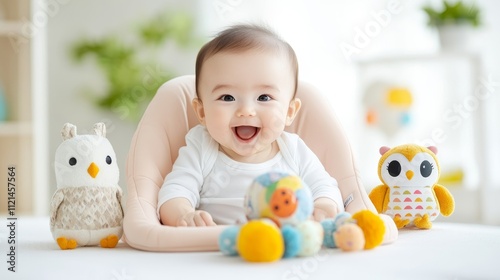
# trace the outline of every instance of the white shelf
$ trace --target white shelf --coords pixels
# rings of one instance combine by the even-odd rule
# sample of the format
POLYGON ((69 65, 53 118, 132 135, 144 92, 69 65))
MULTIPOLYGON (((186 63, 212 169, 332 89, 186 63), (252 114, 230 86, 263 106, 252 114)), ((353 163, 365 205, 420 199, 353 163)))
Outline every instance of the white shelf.
POLYGON ((0 36, 6 36, 19 35, 22 33, 23 23, 18 21, 1 21, 0 19, 0 36))
MULTIPOLYGON (((16 166, 16 184, 20 187, 16 188, 16 215, 45 215, 48 211, 48 176, 49 170, 47 134, 47 114, 46 39, 46 30, 42 28, 38 29, 36 36, 30 36, 30 26, 33 22, 32 16, 43 12, 45 1, 33 0, 0 0, 0 13, 3 17, 0 21, 0 81, 7 104, 8 112, 7 121, 0 121, 0 166, 3 168, 7 166, 16 166)), ((7 210, 6 200, 0 199, 0 215, 7 210)), ((7 182, 7 174, 4 169, 0 174, 0 182, 7 182)))
POLYGON ((444 52, 431 53, 419 54, 399 55, 379 57, 369 57, 357 59, 355 63, 361 66, 365 66, 370 64, 391 63, 408 63, 421 62, 438 61, 450 59, 470 59, 475 61, 480 59, 478 54, 460 51, 442 51, 444 52))
POLYGON ((0 136, 30 136, 32 133, 32 126, 30 122, 21 122, 8 121, 4 122, 0 122, 0 136))

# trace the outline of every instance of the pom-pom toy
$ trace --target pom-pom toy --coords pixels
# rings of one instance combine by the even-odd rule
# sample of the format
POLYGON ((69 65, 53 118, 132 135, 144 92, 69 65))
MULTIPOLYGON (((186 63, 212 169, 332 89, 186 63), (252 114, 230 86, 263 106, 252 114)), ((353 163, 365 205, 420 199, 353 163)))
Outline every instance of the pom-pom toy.
POLYGON ((324 236, 323 245, 328 248, 337 248, 333 234, 335 233, 340 226, 346 223, 346 221, 350 220, 352 216, 349 212, 341 212, 334 217, 336 218, 330 219, 324 219, 321 223, 322 226, 324 230, 324 236))
POLYGON ((309 189, 299 177, 287 173, 275 172, 270 172, 257 177, 250 186, 245 196, 244 205, 247 217, 249 221, 241 226, 232 226, 223 231, 219 237, 219 249, 226 255, 239 255, 245 260, 251 262, 272 262, 284 258, 289 258, 299 256, 312 256, 320 250, 323 242, 323 228, 320 223, 310 220, 313 210, 313 200, 309 189))
POLYGON ((326 219, 321 223, 324 230, 324 235, 323 246, 331 248, 339 248, 344 251, 356 251, 364 249, 372 249, 378 246, 382 243, 385 232, 385 226, 383 220, 375 213, 369 210, 362 210, 352 215, 350 213, 344 212, 339 214, 333 219, 326 219))
POLYGON ((241 228, 236 241, 237 250, 242 258, 251 262, 271 262, 280 259, 283 255, 285 251, 285 243, 280 230, 274 222, 266 219, 259 219, 250 221, 241 227, 241 228))
POLYGON ((230 256, 237 256, 238 252, 236 246, 236 241, 240 228, 237 226, 231 226, 226 229, 219 235, 219 239, 218 242, 220 251, 224 254, 230 256))
POLYGON ((357 225, 353 223, 347 223, 339 228, 338 230, 334 232, 334 238, 338 247, 344 251, 358 251, 363 249, 365 245, 365 239, 364 234, 361 228, 357 225))
POLYGON ((122 223, 124 214, 121 202, 122 192, 118 184, 119 172, 116 156, 112 146, 106 137, 106 129, 104 123, 95 123, 94 128, 94 133, 86 135, 77 135, 76 126, 66 123, 62 130, 63 141, 56 150, 55 159, 55 169, 57 189, 52 198, 50 208, 50 229, 55 240, 62 250, 75 248, 79 246, 92 246, 99 245, 105 248, 114 248, 117 244, 122 235, 122 223))
POLYGON ((365 244, 364 249, 372 249, 380 245, 383 241, 383 237, 385 233, 385 225, 383 221, 380 216, 373 212, 369 210, 362 210, 357 212, 352 215, 352 218, 355 222, 361 229, 365 238, 365 244))
POLYGON ((413 226, 422 229, 431 229, 433 220, 441 213, 444 217, 453 214, 455 203, 453 197, 446 188, 438 183, 440 175, 440 166, 436 156, 437 148, 433 146, 425 147, 413 144, 405 144, 393 148, 381 147, 379 151, 381 155, 378 166, 378 175, 383 184, 376 187, 370 192, 369 196, 379 213, 387 214, 393 218, 398 229, 413 226))

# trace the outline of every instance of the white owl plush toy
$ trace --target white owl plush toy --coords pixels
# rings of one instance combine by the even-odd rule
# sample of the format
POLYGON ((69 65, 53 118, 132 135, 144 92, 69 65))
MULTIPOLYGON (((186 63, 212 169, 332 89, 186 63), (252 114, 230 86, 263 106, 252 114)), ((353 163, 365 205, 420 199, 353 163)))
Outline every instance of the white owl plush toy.
POLYGON ((122 235, 122 224, 124 213, 121 200, 122 196, 122 191, 118 184, 119 178, 119 169, 117 165, 116 156, 112 146, 106 137, 106 128, 104 123, 95 123, 94 128, 94 134, 84 135, 77 135, 76 126, 67 123, 63 126, 62 133, 63 141, 56 150, 55 159, 55 171, 57 186, 57 190, 53 195, 50 207, 50 228, 54 238, 61 249, 73 249, 79 246, 90 246, 99 245, 104 248, 114 248, 117 244, 122 235))

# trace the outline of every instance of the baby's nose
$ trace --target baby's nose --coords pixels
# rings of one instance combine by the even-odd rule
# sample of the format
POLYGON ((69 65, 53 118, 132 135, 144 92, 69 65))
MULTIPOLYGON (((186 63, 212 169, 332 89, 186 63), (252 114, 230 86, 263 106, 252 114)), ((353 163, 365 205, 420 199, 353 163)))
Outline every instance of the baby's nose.
POLYGON ((237 115, 238 117, 255 116, 255 108, 253 105, 246 103, 242 103, 238 108, 237 115))

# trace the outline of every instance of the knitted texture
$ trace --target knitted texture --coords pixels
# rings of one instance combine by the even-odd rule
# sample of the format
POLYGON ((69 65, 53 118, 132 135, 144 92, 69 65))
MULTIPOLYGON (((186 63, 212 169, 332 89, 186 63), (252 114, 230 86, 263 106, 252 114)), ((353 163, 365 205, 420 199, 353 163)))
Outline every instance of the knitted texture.
POLYGON ((51 218, 51 232, 55 229, 88 230, 92 230, 122 226, 123 214, 118 195, 121 197, 121 189, 117 187, 74 187, 58 189, 53 197, 63 196, 62 202, 57 210, 57 214, 51 218))

